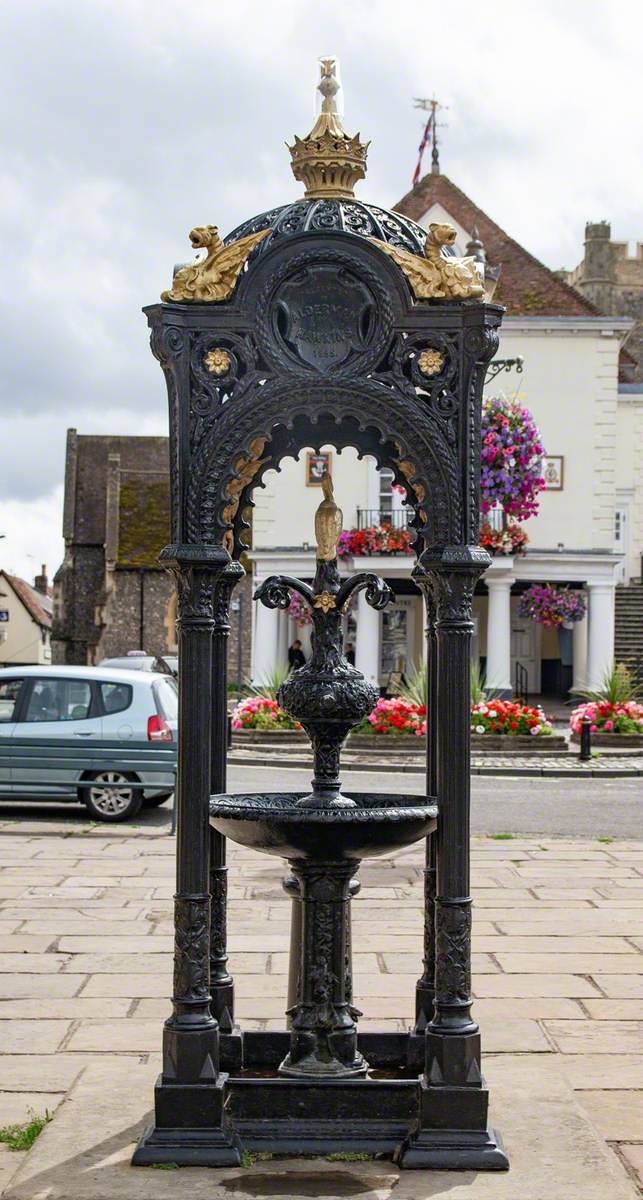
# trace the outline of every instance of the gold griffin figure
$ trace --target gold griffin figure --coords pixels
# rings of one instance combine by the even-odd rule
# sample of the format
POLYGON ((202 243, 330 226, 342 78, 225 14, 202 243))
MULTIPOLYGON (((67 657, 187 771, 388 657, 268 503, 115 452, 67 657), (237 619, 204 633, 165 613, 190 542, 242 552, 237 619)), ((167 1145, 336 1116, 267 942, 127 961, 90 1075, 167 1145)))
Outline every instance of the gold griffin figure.
POLYGON ((217 227, 213 225, 192 228, 189 237, 194 249, 207 248, 206 257, 180 269, 174 277, 171 289, 165 291, 160 295, 163 302, 174 301, 208 302, 228 299, 233 293, 239 274, 253 248, 271 232, 269 228, 240 239, 226 247, 219 236, 217 227))
POLYGON ((326 470, 322 476, 321 482, 324 498, 318 507, 315 514, 315 535, 317 543, 317 560, 326 561, 333 561, 337 555, 337 546, 343 527, 343 514, 334 499, 332 478, 326 470))
POLYGON ((484 298, 484 283, 479 272, 476 260, 472 257, 461 258, 444 256, 442 250, 445 245, 453 245, 457 236, 456 230, 449 224, 431 223, 425 243, 425 257, 402 250, 376 239, 372 239, 378 247, 394 259, 406 276, 417 299, 484 298))

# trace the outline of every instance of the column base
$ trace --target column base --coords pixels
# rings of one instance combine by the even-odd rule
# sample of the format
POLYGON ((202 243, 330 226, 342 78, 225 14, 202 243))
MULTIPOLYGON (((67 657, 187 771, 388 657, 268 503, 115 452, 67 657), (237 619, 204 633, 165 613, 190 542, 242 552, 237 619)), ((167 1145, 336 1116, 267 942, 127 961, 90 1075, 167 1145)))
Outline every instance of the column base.
POLYGON ((224 1118, 224 1090, 229 1076, 220 1073, 218 1079, 213 1084, 168 1084, 159 1076, 155 1090, 155 1123, 145 1129, 132 1158, 132 1165, 141 1166, 169 1163, 175 1163, 180 1166, 240 1166, 241 1152, 238 1136, 224 1118))
POLYGON ((499 1134, 491 1129, 483 1131, 437 1130, 421 1130, 406 1139, 396 1156, 399 1167, 404 1170, 451 1170, 484 1171, 508 1171, 510 1165, 499 1134))
POLYGON ((425 983, 423 979, 419 979, 416 985, 416 1001, 415 1005, 416 1013, 416 1019, 413 1033, 418 1036, 423 1036, 434 1015, 435 997, 435 991, 433 986, 425 983))
POLYGON ((429 1087, 452 1090, 454 1089, 473 1090, 482 1088, 481 1064, 481 1042, 480 1033, 474 1025, 474 1032, 458 1034, 441 1034, 429 1026, 425 1035, 426 1063, 426 1080, 429 1087))
POLYGON ((402 1169, 481 1170, 508 1170, 509 1163, 498 1134, 487 1128, 488 1110, 488 1091, 482 1080, 480 1087, 430 1087, 424 1078, 419 1079, 419 1114, 416 1127, 404 1140, 395 1157, 402 1169))
POLYGON ((220 1034, 231 1034, 234 1027, 234 984, 231 978, 229 982, 221 984, 211 983, 210 988, 211 997, 210 1008, 211 1014, 218 1022, 220 1034))
POLYGON ((203 1085, 211 1086, 216 1082, 219 1069, 219 1032, 216 1022, 190 1029, 174 1023, 171 1017, 163 1026, 162 1077, 165 1084, 203 1085))

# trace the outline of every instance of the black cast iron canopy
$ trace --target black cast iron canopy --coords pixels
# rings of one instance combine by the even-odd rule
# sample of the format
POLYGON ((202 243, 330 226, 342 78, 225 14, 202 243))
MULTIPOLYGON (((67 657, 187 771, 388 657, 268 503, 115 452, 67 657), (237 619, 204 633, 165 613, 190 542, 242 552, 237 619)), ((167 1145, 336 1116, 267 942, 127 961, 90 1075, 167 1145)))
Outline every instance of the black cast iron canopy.
POLYGON ((299 234, 314 233, 343 232, 363 238, 375 238, 413 254, 423 256, 427 231, 414 222, 399 214, 354 198, 325 198, 311 200, 301 199, 257 215, 238 226, 224 240, 226 245, 265 229, 272 229, 271 233, 261 241, 253 252, 253 261, 266 253, 270 247, 286 238, 299 234))

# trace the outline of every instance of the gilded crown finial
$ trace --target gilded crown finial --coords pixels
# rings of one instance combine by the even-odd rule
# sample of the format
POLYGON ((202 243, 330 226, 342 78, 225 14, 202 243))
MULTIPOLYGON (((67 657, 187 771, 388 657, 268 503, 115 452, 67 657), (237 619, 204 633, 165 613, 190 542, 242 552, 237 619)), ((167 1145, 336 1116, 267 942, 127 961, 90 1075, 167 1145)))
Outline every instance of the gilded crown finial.
POLYGON ((353 197, 355 183, 365 177, 368 143, 361 143, 359 133, 352 137, 345 132, 336 98, 340 88, 337 59, 330 57, 320 58, 320 78, 317 89, 322 97, 321 111, 310 133, 302 139, 295 135, 294 144, 290 147, 292 171, 296 179, 305 183, 305 199, 353 197))

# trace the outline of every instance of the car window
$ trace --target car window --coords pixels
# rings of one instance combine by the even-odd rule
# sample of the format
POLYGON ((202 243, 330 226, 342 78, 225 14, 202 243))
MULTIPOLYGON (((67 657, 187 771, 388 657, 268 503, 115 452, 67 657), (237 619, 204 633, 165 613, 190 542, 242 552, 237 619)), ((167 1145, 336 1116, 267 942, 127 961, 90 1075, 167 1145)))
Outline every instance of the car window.
POLYGON ((154 685, 154 691, 157 702, 161 709, 161 715, 168 720, 178 720, 178 692, 175 681, 168 677, 168 679, 156 681, 154 685))
POLYGON ((102 682, 99 685, 105 713, 109 715, 115 714, 126 710, 131 705, 133 689, 129 684, 102 682))
POLYGON ((15 714, 23 681, 20 679, 13 679, 0 682, 0 722, 12 722, 15 718, 15 714))
POLYGON ((88 682, 75 679, 59 679, 37 678, 34 683, 25 717, 26 722, 66 721, 87 719, 91 703, 91 688, 88 682))

